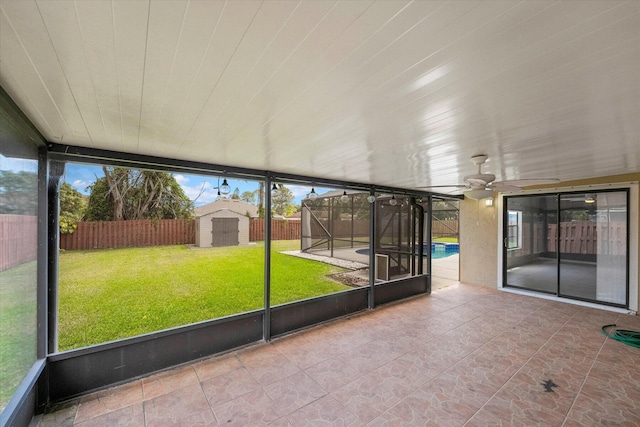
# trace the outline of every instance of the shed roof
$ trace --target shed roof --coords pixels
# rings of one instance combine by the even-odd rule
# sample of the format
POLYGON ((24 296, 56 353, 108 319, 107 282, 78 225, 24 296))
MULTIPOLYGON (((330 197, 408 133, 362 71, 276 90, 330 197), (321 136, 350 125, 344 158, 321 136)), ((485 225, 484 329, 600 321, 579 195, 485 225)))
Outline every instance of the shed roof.
POLYGON ((242 215, 248 215, 251 217, 258 217, 258 207, 254 205, 235 199, 220 199, 216 201, 199 207, 194 209, 194 214, 198 217, 204 216, 223 209, 227 209, 242 215))

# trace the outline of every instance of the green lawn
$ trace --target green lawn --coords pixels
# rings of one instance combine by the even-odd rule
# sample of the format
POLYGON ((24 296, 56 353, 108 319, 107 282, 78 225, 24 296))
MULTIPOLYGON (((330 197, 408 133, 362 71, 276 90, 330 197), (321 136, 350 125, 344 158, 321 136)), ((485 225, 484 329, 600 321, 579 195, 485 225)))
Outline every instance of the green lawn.
MULTIPOLYGON (((76 348, 262 308, 264 299, 263 244, 242 247, 192 249, 182 246, 169 246, 110 250, 61 252, 60 259, 59 350, 76 348)), ((299 240, 291 241, 274 241, 272 245, 271 300, 273 305, 350 289, 324 276, 344 270, 325 264, 281 254, 277 251, 299 249, 299 240)))
POLYGON ((36 357, 36 307, 37 263, 33 261, 11 268, 0 273, 0 413, 5 406, 35 361, 36 357))
POLYGON ((433 238, 432 241, 433 242, 455 243, 458 243, 458 238, 456 237, 442 237, 438 238, 433 238))

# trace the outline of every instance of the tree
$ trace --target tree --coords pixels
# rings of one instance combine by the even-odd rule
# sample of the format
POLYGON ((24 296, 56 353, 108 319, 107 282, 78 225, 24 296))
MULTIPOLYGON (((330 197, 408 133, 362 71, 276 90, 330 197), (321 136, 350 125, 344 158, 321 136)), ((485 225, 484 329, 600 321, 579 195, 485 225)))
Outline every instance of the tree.
POLYGON ((109 188, 104 177, 103 178, 99 178, 92 184, 87 187, 90 193, 85 211, 84 219, 87 221, 96 221, 100 220, 105 221, 109 221, 113 220, 113 201, 109 194, 109 188))
POLYGON ((0 170, 0 214, 29 215, 37 215, 38 200, 36 196, 38 189, 38 178, 36 173, 25 171, 14 172, 9 170, 0 170))
POLYGON ((292 203, 295 197, 291 191, 287 188, 281 185, 277 191, 272 191, 271 199, 272 205, 272 212, 279 215, 286 216, 290 215, 296 211, 296 206, 292 203))
POLYGON ((258 196, 258 216, 263 219, 265 218, 264 199, 264 195, 265 185, 264 181, 260 181, 259 183, 258 196))
POLYGON ((240 200, 247 203, 251 204, 255 204, 256 196, 256 191, 244 191, 240 196, 240 200))
POLYGON ((234 200, 240 200, 240 191, 238 187, 236 187, 230 198, 234 200))
POLYGON ((77 227, 77 223, 83 219, 86 204, 80 192, 76 190, 69 184, 65 182, 60 186, 60 202, 59 223, 60 233, 72 233, 77 227))
POLYGON ((103 167, 104 177, 98 178, 94 184, 89 187, 91 192, 86 215, 87 220, 101 220, 105 221, 114 220, 156 219, 184 219, 192 217, 193 202, 189 200, 180 186, 172 175, 166 172, 138 170, 134 169, 103 167))

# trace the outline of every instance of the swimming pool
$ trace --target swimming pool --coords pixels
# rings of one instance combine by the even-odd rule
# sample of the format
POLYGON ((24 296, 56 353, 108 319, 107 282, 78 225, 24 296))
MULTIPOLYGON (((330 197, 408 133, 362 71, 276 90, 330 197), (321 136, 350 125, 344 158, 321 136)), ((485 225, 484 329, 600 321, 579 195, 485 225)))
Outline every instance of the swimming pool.
POLYGON ((436 259, 443 258, 459 253, 459 243, 452 243, 436 242, 431 244, 431 251, 432 259, 436 259))
MULTIPOLYGON (((454 255, 459 253, 459 243, 434 242, 431 246, 431 255, 432 259, 437 259, 444 258, 449 256, 454 255)), ((367 255, 369 252, 368 248, 357 249, 356 251, 358 254, 367 255)), ((427 246, 425 243, 423 251, 427 251, 427 246)))

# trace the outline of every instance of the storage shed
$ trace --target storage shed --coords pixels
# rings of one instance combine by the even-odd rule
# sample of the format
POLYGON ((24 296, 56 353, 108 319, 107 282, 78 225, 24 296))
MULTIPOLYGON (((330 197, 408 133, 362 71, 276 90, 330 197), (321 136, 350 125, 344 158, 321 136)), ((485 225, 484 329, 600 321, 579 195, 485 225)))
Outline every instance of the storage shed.
POLYGON ((253 213, 257 214, 257 208, 252 205, 240 201, 223 199, 203 206, 196 209, 197 220, 196 223, 196 246, 201 247, 216 247, 245 245, 249 245, 249 216, 253 213))

